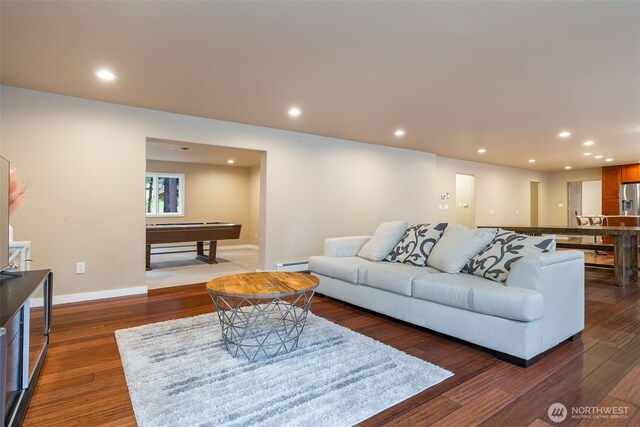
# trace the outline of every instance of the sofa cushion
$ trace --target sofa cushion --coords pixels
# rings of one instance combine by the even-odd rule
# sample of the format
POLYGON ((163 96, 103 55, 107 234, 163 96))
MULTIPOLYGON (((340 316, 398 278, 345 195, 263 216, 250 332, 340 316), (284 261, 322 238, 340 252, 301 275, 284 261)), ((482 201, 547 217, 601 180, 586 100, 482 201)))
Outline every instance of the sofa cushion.
POLYGON ((412 287, 412 293, 415 298, 426 300, 471 311, 519 321, 533 321, 542 318, 544 311, 543 297, 541 293, 528 289, 506 287, 500 284, 474 275, 460 274, 436 273, 438 274, 425 274, 415 278, 412 287))
POLYGON ((442 236, 447 226, 447 223, 432 224, 427 223, 423 224, 415 224, 408 228, 402 238, 384 260, 388 261, 407 264, 418 266, 426 266, 428 258, 434 246, 442 236))
POLYGON ((552 250, 555 244, 555 236, 528 236, 505 230, 499 229, 493 240, 488 246, 469 261, 463 271, 472 274, 479 276, 498 282, 505 282, 511 269, 511 265, 527 255, 535 255, 552 250))
POLYGON ((358 253, 358 256, 372 261, 382 261, 391 251, 403 236, 407 229, 408 223, 404 221, 383 222, 376 230, 374 234, 368 242, 362 247, 358 253))
POLYGON ((387 262, 383 262, 366 264, 360 267, 358 277, 358 282, 363 285, 373 287, 407 296, 411 296, 412 286, 413 279, 418 276, 439 271, 429 267, 422 267, 405 264, 387 262))
POLYGON ((471 310, 469 296, 471 288, 475 285, 478 287, 486 286, 487 280, 473 275, 461 274, 436 273, 434 274, 420 275, 414 279, 412 287, 412 293, 413 297, 463 309, 471 310))
POLYGON ((446 231, 434 247, 427 261, 427 265, 447 273, 459 273, 470 260, 473 257, 489 245, 495 236, 497 231, 495 228, 485 229, 471 230, 460 224, 452 224, 446 231))
POLYGON ((334 278, 343 280, 350 283, 357 284, 358 282, 358 271, 360 267, 367 264, 371 264, 371 262, 362 258, 356 256, 350 257, 338 257, 316 256, 311 256, 309 259, 309 270, 315 273, 334 278))

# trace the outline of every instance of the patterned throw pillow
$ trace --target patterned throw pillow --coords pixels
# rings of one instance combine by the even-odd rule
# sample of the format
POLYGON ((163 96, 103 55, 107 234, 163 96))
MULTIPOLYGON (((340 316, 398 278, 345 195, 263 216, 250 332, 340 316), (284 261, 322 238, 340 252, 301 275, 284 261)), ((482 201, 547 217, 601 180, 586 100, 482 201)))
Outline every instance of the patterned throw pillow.
POLYGON ((399 263, 409 264, 417 266, 426 266, 426 262, 429 255, 434 246, 443 234, 447 226, 447 223, 441 223, 432 225, 428 224, 416 224, 408 228, 403 237, 385 259, 387 261, 399 263))
POLYGON ((483 250, 469 261, 463 270, 463 272, 476 275, 487 279, 502 283, 505 282, 513 264, 522 258, 527 255, 533 255, 551 251, 555 246, 555 236, 529 236, 515 233, 515 232, 499 229, 493 241, 483 250))

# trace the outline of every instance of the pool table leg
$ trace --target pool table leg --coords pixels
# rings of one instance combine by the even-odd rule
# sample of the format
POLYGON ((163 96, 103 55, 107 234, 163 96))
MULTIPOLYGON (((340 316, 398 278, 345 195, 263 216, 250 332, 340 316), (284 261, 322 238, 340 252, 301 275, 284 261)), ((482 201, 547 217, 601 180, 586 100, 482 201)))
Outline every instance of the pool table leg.
POLYGON ((196 259, 203 261, 209 264, 217 264, 216 258, 217 248, 217 241, 209 241, 209 252, 207 256, 204 252, 204 241, 197 241, 197 254, 196 259))
POLYGON ((152 270, 151 269, 150 265, 151 253, 151 246, 150 244, 146 244, 146 271, 152 270))

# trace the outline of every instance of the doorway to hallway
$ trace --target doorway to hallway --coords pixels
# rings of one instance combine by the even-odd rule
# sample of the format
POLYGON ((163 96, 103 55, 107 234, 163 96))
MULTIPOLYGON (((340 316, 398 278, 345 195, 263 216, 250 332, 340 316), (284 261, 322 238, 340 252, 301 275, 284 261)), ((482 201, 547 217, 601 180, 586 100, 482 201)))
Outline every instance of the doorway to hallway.
POLYGON ((456 203, 455 214, 456 222, 470 228, 475 228, 475 177, 472 175, 460 174, 456 174, 456 188, 455 199, 456 203))

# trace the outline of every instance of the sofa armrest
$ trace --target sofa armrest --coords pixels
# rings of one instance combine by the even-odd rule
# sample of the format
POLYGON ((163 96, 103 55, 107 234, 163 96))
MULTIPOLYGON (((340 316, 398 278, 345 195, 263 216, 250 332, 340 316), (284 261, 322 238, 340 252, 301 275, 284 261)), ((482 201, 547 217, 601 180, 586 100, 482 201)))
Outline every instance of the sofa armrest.
POLYGON ((515 263, 507 279, 507 286, 521 287, 536 290, 542 293, 544 302, 544 312, 542 327, 543 334, 542 339, 543 350, 548 349, 566 339, 575 335, 584 329, 585 297, 584 262, 584 253, 580 251, 568 250, 567 251, 551 252, 525 258, 515 263))
POLYGON ((514 264, 512 269, 509 274, 505 283, 507 287, 520 287, 543 292, 542 271, 546 271, 556 270, 559 275, 555 278, 553 275, 545 274, 546 278, 559 285, 571 278, 562 276, 566 269, 561 267, 568 263, 573 265, 573 268, 569 269, 571 276, 577 278, 574 274, 578 268, 582 271, 584 270, 584 253, 580 251, 570 250, 566 251, 553 251, 525 257, 514 264))
POLYGON ((354 236, 350 237, 330 238, 325 240, 324 249, 324 256, 339 257, 345 257, 356 256, 360 250, 371 238, 371 236, 354 236))

